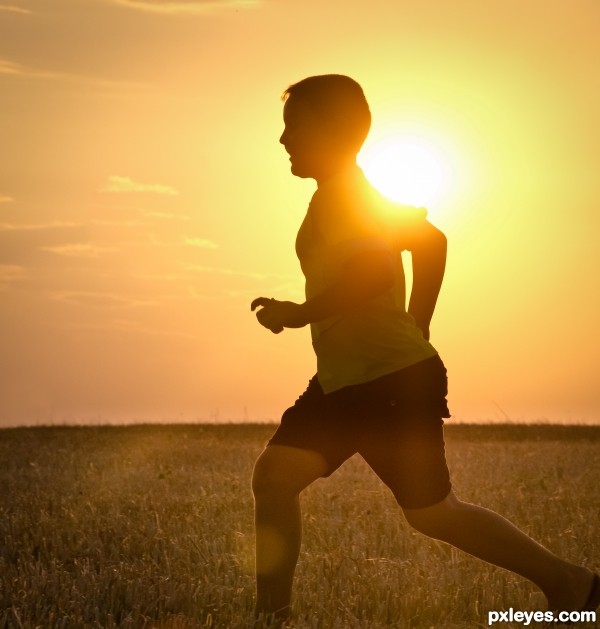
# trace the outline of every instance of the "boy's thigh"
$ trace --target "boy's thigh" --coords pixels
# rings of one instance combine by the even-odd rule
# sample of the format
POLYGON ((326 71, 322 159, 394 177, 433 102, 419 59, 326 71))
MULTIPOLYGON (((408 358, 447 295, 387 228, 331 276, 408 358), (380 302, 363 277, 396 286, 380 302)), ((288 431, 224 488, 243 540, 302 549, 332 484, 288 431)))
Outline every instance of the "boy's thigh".
POLYGON ((305 393, 289 408, 284 412, 280 424, 268 443, 267 449, 277 446, 308 451, 317 454, 327 463, 321 476, 328 476, 346 460, 356 452, 356 443, 349 425, 349 419, 345 410, 332 402, 330 396, 325 396, 315 376, 311 381, 305 393))
POLYGON ((394 421, 380 424, 362 443, 358 451, 374 471, 391 490, 399 504, 406 508, 423 508, 438 503, 448 495, 451 489, 450 477, 446 460, 442 418, 433 416, 398 418, 394 421))
POLYGON ((310 450, 293 447, 276 445, 268 445, 257 459, 254 469, 252 482, 253 490, 256 495, 280 492, 287 494, 295 494, 300 492, 326 472, 328 465, 324 457, 317 452, 310 450))

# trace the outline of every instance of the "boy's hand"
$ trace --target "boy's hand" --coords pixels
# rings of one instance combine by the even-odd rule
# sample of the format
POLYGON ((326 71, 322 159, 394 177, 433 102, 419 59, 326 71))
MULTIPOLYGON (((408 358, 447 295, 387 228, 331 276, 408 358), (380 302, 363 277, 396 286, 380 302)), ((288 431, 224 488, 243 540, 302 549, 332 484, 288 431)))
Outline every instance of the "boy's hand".
POLYGON ((256 314, 259 323, 276 334, 282 332, 285 327, 294 328, 304 327, 308 322, 306 319, 301 305, 293 302, 285 301, 279 301, 264 297, 259 297, 252 302, 251 309, 253 312, 256 308, 260 308, 256 314))

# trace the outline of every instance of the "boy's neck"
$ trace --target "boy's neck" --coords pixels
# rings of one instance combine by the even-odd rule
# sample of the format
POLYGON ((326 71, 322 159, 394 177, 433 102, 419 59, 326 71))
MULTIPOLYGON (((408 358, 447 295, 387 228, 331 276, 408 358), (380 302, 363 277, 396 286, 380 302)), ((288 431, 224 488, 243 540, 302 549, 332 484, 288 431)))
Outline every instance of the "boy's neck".
POLYGON ((351 155, 337 161, 328 168, 323 169, 323 172, 314 177, 317 183, 317 188, 318 188, 327 182, 327 181, 343 172, 356 168, 356 155, 351 155))

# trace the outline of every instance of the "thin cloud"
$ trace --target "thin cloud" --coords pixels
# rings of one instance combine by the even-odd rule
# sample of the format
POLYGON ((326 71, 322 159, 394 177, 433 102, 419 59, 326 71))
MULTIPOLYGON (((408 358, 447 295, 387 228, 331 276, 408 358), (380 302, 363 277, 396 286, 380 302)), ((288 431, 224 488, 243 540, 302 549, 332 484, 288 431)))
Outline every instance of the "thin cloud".
POLYGON ((220 248, 218 244, 211 240, 197 237, 183 237, 183 239, 166 241, 159 238, 153 233, 147 233, 148 241, 137 243, 141 245, 147 245, 149 244, 155 247, 176 248, 183 246, 197 247, 203 249, 215 249, 220 248))
POLYGON ((3 203, 9 203, 14 201, 14 199, 12 197, 5 195, 0 194, 0 204, 3 203))
POLYGON ((30 231, 53 230, 58 229, 82 227, 82 223, 55 221, 49 223, 29 224, 0 223, 0 231, 30 231))
POLYGON ((184 241, 185 245, 199 248, 208 249, 217 249, 218 245, 209 239, 205 239, 196 237, 184 237, 184 241))
POLYGON ((229 299, 229 295, 224 293, 218 294, 214 294, 200 293, 196 288, 192 286, 188 286, 186 295, 187 299, 195 301, 209 302, 221 301, 229 299))
POLYGON ((0 5, 0 11, 11 12, 25 15, 29 15, 33 13, 32 12, 31 10, 13 6, 9 5, 0 5))
POLYGON ((36 68, 29 66, 4 58, 0 58, 0 75, 17 78, 43 80, 56 81, 88 85, 95 88, 114 89, 146 89, 145 85, 133 82, 108 80, 65 72, 36 68))
MULTIPOLYGON (((187 297, 195 301, 212 301, 243 300, 255 298, 259 295, 256 288, 251 287, 240 289, 223 289, 215 293, 209 293, 201 292, 194 286, 187 286, 187 297)), ((265 296, 275 295, 279 298, 285 296, 290 299, 301 300, 304 294, 301 286, 291 283, 287 283, 260 289, 261 293, 265 296)))
MULTIPOLYGON (((223 288, 218 298, 241 298, 256 297, 258 289, 264 294, 281 296, 286 295, 292 298, 302 299, 304 293, 302 280, 296 275, 288 275, 272 273, 265 273, 237 270, 224 267, 219 267, 191 264, 183 264, 183 268, 186 272, 206 274, 215 274, 245 280, 243 288, 223 288), (247 280, 252 280, 260 282, 261 286, 255 285, 247 280)), ((201 294, 193 287, 188 287, 190 298, 205 300, 213 299, 216 297, 201 294)))
POLYGON ((105 293, 78 291, 59 291, 50 295, 52 299, 73 305, 92 307, 98 307, 110 309, 154 306, 159 305, 159 302, 152 300, 146 300, 131 298, 109 293, 105 293))
POLYGON ((0 59, 0 74, 13 75, 25 74, 25 68, 19 64, 5 59, 0 59))
POLYGON ((119 250, 114 247, 104 247, 95 245, 88 243, 78 243, 74 244, 70 244, 53 246, 45 246, 40 248, 40 249, 57 255, 71 257, 98 258, 102 254, 117 251, 119 250))
POLYGON ((182 274, 172 273, 131 273, 130 276, 135 279, 139 279, 144 281, 159 282, 176 282, 183 281, 188 279, 188 277, 182 274))
POLYGON ((26 277, 27 273, 24 267, 16 265, 6 265, 0 264, 0 284, 10 283, 24 279, 26 277))
POLYGON ((162 337, 170 337, 181 338, 196 341, 204 338, 198 335, 187 333, 181 330, 170 328, 159 329, 144 325, 139 322, 125 319, 117 319, 104 323, 82 323, 70 322, 66 324, 53 322, 48 325, 54 328, 67 330, 70 332, 85 332, 118 333, 130 335, 138 335, 162 337))
POLYGON ((217 274, 263 280, 268 279, 265 274, 232 270, 227 268, 198 265, 185 265, 185 269, 189 271, 201 273, 217 274))
POLYGON ((180 15, 203 14, 222 9, 243 9, 255 7, 261 4, 261 0, 112 0, 114 4, 132 9, 166 15, 180 15))
POLYGON ((152 193, 173 196, 180 195, 176 189, 166 185, 153 183, 151 184, 136 182, 128 177, 114 175, 109 177, 107 183, 100 187, 99 191, 105 193, 126 193, 137 192, 152 193))
POLYGON ((259 280, 289 280, 293 281, 298 278, 295 276, 268 273, 263 273, 246 271, 242 271, 221 267, 217 267, 201 265, 184 265, 184 269, 188 271, 202 273, 210 273, 248 278, 259 280))
POLYGON ((140 227, 147 227, 150 223, 147 221, 133 219, 127 220, 94 219, 90 219, 90 224, 101 227, 135 228, 140 227))
POLYGON ((190 217, 186 215, 175 214, 171 213, 154 211, 150 211, 148 212, 144 212, 144 216, 150 218, 155 218, 167 220, 176 220, 189 221, 190 217))

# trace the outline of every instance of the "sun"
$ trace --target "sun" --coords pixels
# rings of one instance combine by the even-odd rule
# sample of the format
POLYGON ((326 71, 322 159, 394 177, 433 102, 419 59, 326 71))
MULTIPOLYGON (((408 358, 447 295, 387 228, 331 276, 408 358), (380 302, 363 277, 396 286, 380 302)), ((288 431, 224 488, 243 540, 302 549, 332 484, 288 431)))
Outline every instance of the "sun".
POLYGON ((451 184, 452 170, 448 160, 441 149, 425 137, 405 134, 394 134, 366 142, 358 158, 358 162, 367 177, 380 192, 397 202, 418 206, 431 207, 436 205, 444 196, 451 184))

